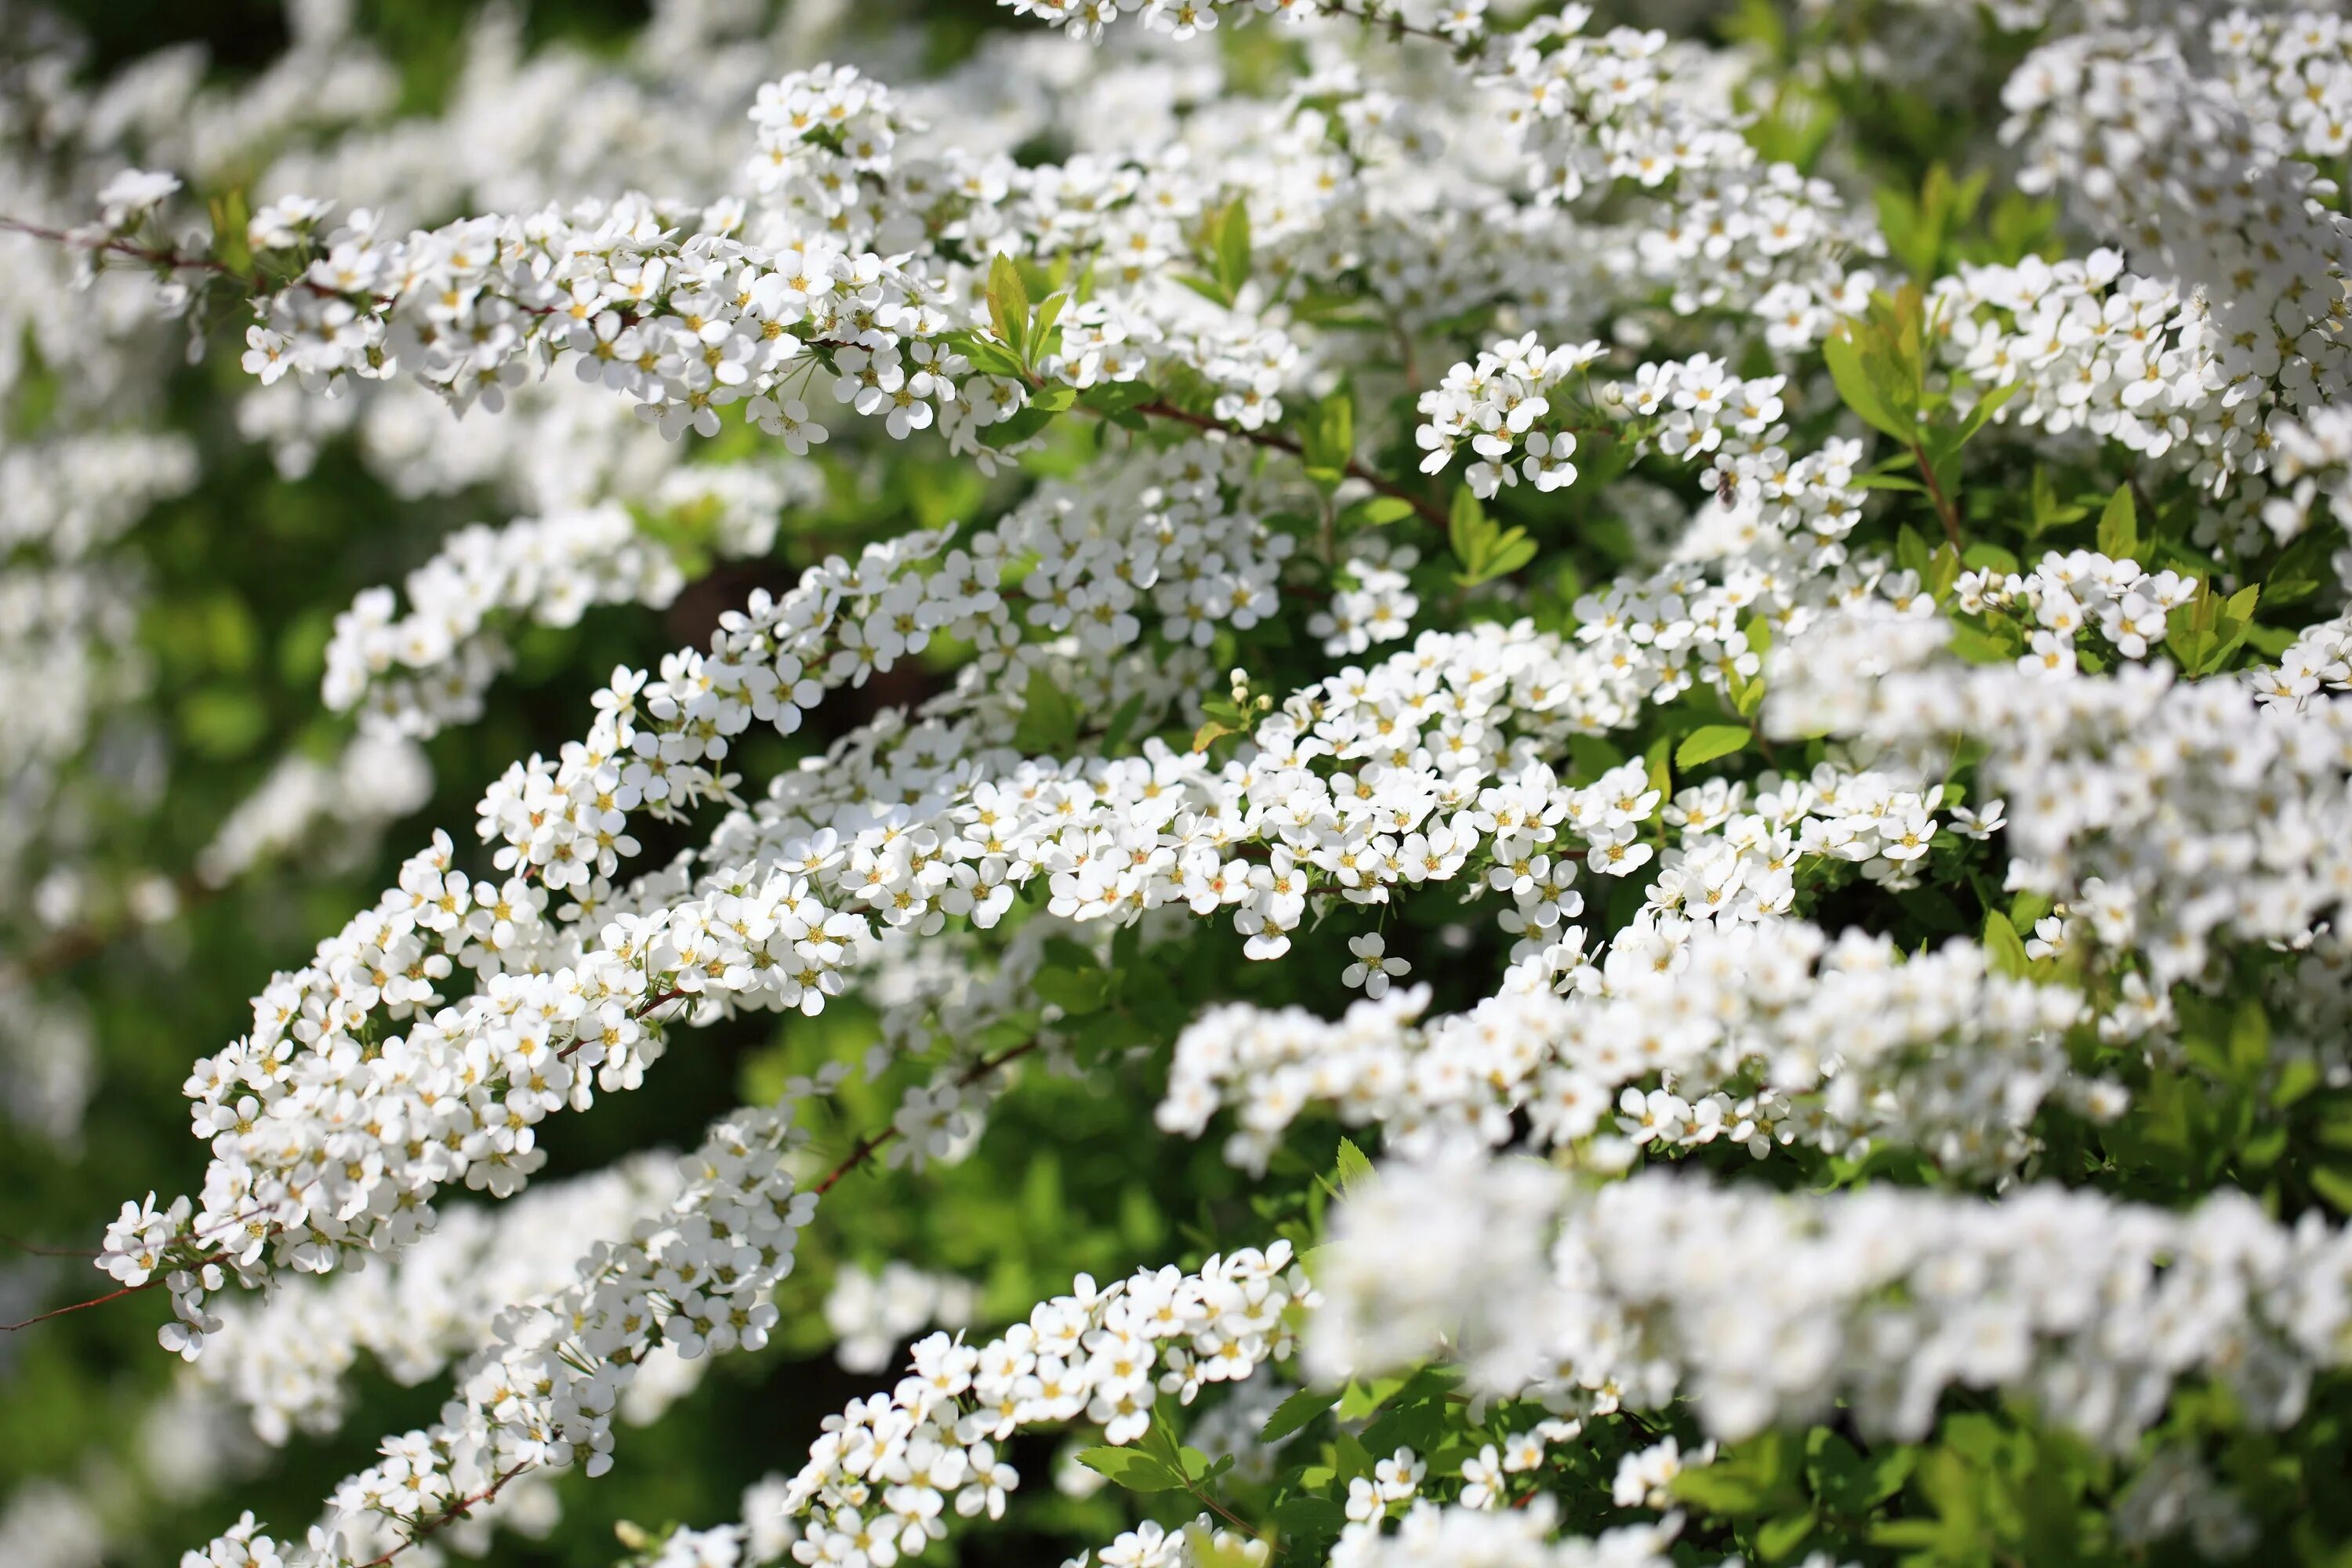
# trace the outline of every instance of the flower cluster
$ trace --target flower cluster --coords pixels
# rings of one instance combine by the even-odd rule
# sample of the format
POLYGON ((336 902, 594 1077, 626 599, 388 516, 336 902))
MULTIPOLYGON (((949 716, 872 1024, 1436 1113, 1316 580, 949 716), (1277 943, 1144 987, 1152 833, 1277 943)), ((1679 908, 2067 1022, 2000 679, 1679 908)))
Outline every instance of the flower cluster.
MULTIPOLYGON (((663 1345, 688 1358, 761 1346, 777 1318, 764 1293, 792 1268, 796 1238, 816 1205, 782 1166, 793 1140, 786 1108, 742 1111, 714 1125, 700 1149, 680 1163, 680 1190, 667 1206, 631 1224, 625 1242, 598 1239, 575 1261, 572 1278, 561 1289, 500 1312, 492 1339, 467 1360, 457 1374, 458 1394, 434 1426, 385 1439, 381 1463, 341 1482, 307 1541, 306 1559, 334 1568, 371 1561, 495 1499, 518 1476, 578 1463, 593 1477, 612 1467, 614 1408, 647 1353, 663 1345)), ((248 1514, 242 1525, 190 1559, 236 1565, 272 1561, 248 1514)))
POLYGON ((423 1383, 490 1342, 498 1317, 517 1304, 542 1300, 571 1282, 580 1259, 597 1243, 666 1208, 680 1188, 674 1161, 642 1154, 604 1172, 535 1190, 494 1211, 473 1205, 452 1206, 431 1233, 394 1264, 316 1283, 296 1282, 271 1298, 231 1304, 221 1315, 225 1326, 193 1372, 198 1384, 222 1391, 250 1413, 255 1428, 267 1442, 281 1446, 296 1430, 320 1435, 340 1426, 348 1401, 345 1380, 362 1352, 404 1386, 423 1383))
POLYGON ((1070 1293, 1036 1305, 1026 1321, 981 1347, 937 1332, 914 1346, 908 1373, 889 1394, 853 1402, 840 1416, 831 1416, 785 1498, 786 1513, 810 1521, 793 1555, 806 1564, 884 1562, 918 1553, 947 1533, 945 1514, 999 1517, 1020 1478, 998 1452, 1023 1427, 1084 1420, 1102 1426, 1111 1445, 1134 1445, 1150 1426, 1155 1398, 1168 1393, 1188 1405, 1205 1384, 1244 1379, 1267 1361, 1288 1355, 1295 1329, 1291 1309, 1316 1300, 1286 1242, 1210 1258, 1196 1272, 1147 1269, 1102 1288, 1082 1274, 1070 1293))
MULTIPOLYGON (((322 696, 330 709, 359 711, 364 728, 419 738, 480 717, 485 691, 510 656, 493 622, 521 613, 545 626, 572 626, 591 605, 631 601, 658 608, 674 600, 687 580, 672 552, 646 532, 624 506, 609 500, 597 505, 460 530, 405 580, 406 614, 399 615, 390 589, 368 589, 338 618, 327 648, 322 696)), ((662 481, 653 504, 695 522, 698 543, 721 558, 760 555, 773 542, 778 511, 793 491, 772 470, 712 468, 706 473, 673 469, 662 481)))
POLYGON ((1623 932, 1565 998, 1546 990, 1506 991, 1465 1013, 1421 1023, 1430 994, 1424 986, 1356 1004, 1339 1022, 1233 1004, 1208 1011, 1180 1036, 1158 1120, 1163 1130, 1197 1136, 1220 1107, 1235 1108, 1239 1127, 1224 1146, 1229 1160, 1260 1171, 1293 1120, 1311 1104, 1328 1104, 1350 1125, 1378 1125, 1392 1147, 1426 1152, 1466 1138, 1496 1147, 1515 1141, 1524 1116, 1537 1146, 1577 1144, 1601 1131, 1664 1152, 1728 1141, 1760 1157, 1791 1143, 1857 1155, 1883 1140, 1963 1171, 2011 1169, 2032 1152, 2034 1113, 2055 1092, 2103 1117, 2122 1110, 2119 1088, 2072 1073, 2062 1043, 2083 1009, 2077 993, 1990 973, 1981 948, 1964 941, 1904 962, 1889 942, 1851 932, 1834 942, 1804 922, 1777 921, 1756 926, 1623 932))
POLYGON ((2204 974, 2221 931, 2242 940, 2302 944, 2352 889, 2347 773, 2352 773, 2352 708, 2330 699, 2296 710, 2261 702, 2239 681, 2175 682, 2165 665, 2123 665, 2106 678, 2053 679, 2038 658, 2019 668, 1969 667, 1939 657, 1948 631, 1937 622, 1889 623, 1865 615, 1823 627, 1801 650, 1780 660, 1767 720, 1790 729, 1833 731, 1924 753, 1966 734, 1990 747, 1980 772, 2006 798, 2009 884, 2062 898, 2081 913, 2105 947, 2143 956, 2157 990, 2126 977, 2147 1005, 2162 1006, 2162 986, 2204 974))
POLYGON ((1927 1431, 1948 1386, 2011 1389, 2031 1395, 2048 1418, 2120 1448, 2161 1415, 2175 1380, 2200 1374, 2226 1382, 2254 1423, 2276 1428, 2298 1418, 2315 1373, 2341 1363, 2352 1315, 2352 1240, 2325 1224, 2277 1225, 2243 1194, 2218 1194, 2183 1215, 2037 1183, 1994 1202, 1885 1187, 1804 1198, 1654 1173, 1587 1191, 1524 1160, 1495 1166, 1455 1157, 1393 1168, 1344 1207, 1318 1283, 1327 1300, 1307 1336, 1307 1364, 1323 1377, 1409 1363, 1446 1336, 1482 1387, 1571 1407, 1595 1392, 1645 1408, 1686 1392, 1709 1431, 1732 1439, 1846 1402, 1865 1428, 1915 1438, 1927 1431), (1508 1247, 1429 1249, 1438 1231, 1511 1237, 1508 1247))

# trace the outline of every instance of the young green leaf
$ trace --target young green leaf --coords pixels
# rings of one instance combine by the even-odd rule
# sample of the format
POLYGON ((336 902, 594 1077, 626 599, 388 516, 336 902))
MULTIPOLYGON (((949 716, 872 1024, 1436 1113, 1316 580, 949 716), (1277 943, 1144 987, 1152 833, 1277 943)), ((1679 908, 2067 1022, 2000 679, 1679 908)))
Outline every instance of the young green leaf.
POLYGON ((2015 978, 2023 978, 2031 973, 2032 964, 2017 930, 2004 914, 1996 910, 1988 911, 1983 927, 1983 941, 1989 966, 1995 972, 2015 978))
POLYGON ((1292 1394, 1276 1405, 1263 1426, 1260 1436, 1266 1443, 1277 1443, 1297 1433, 1339 1402, 1342 1391, 1338 1389, 1323 1392, 1311 1389, 1300 1389, 1292 1394))
POLYGON ((1688 734, 1675 750, 1675 763, 1679 768, 1688 769, 1738 752, 1748 745, 1752 738, 1751 732, 1746 726, 1717 724, 1700 727, 1688 734))
POLYGON ((2097 525, 2096 546, 2098 552, 2112 559, 2134 559, 2139 549, 2136 502, 2129 483, 2116 487, 2105 504, 2097 525))
POLYGON ((1238 295, 1250 276, 1253 241, 1247 200, 1237 197, 1225 207, 1217 228, 1214 243, 1216 279, 1229 300, 1238 295))
POLYGON ((1014 261, 1001 252, 991 264, 985 295, 993 331, 1024 369, 1029 360, 1030 302, 1026 286, 1014 261))
POLYGON ((1160 1456, 1134 1447, 1094 1447, 1078 1453, 1077 1462, 1128 1490, 1143 1493, 1178 1489, 1185 1484, 1182 1474, 1160 1456))

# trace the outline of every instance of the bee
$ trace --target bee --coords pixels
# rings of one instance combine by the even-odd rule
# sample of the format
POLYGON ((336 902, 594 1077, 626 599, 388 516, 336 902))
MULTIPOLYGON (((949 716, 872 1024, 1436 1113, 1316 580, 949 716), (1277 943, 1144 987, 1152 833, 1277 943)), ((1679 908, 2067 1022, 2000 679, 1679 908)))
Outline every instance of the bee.
POLYGON ((1738 475, 1733 468, 1727 467, 1717 469, 1714 478, 1714 493, 1719 504, 1727 510, 1734 508, 1738 503, 1738 475))

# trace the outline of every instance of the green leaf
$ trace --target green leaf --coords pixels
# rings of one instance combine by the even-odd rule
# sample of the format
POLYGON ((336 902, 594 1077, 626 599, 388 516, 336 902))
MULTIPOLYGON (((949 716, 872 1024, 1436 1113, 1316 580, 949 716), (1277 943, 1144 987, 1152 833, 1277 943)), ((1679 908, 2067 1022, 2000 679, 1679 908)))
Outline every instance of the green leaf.
POLYGON ((1269 1518, 1286 1550, 1286 1561, 1310 1563, 1320 1561, 1328 1545, 1336 1539, 1347 1521, 1341 1504, 1321 1497, 1299 1496, 1284 1500, 1274 1508, 1269 1518))
POLYGON ((1931 569, 1931 552, 1923 535, 1907 524, 1899 529, 1896 541, 1895 560, 1898 567, 1913 573, 1925 582, 1931 569))
POLYGON ((1883 401, 1865 365, 1864 352, 1851 336, 1842 335, 1830 338, 1822 345, 1823 355, 1841 399, 1870 426, 1908 444, 1916 438, 1916 421, 1908 426, 1898 420, 1883 401))
POLYGON ((1059 315, 1069 298, 1067 289, 1057 289, 1037 307, 1030 332, 1030 342, 1040 354, 1051 352, 1049 342, 1059 315))
POLYGON ((1074 405, 1076 398, 1076 389, 1064 383, 1055 383, 1036 389, 1029 396, 1028 408, 1050 414, 1066 411, 1074 405))
POLYGON ((1139 691, 1128 699, 1113 714, 1105 731, 1102 741, 1102 749, 1105 753, 1115 752, 1124 745, 1141 713, 1145 695, 1139 691))
POLYGON ((1034 756, 1066 757, 1075 750, 1078 718, 1070 700, 1043 669, 1033 670, 1024 691, 1024 706, 1013 737, 1013 744, 1025 754, 1034 756))
POLYGON ((1948 646, 1956 656, 1966 662, 1976 665, 1996 665, 2009 663, 2018 657, 2019 647, 2013 637, 2005 637, 1963 622, 1954 622, 1948 646))
POLYGON ((1387 525, 1413 516, 1415 510, 1412 503, 1401 498, 1381 495, 1371 497, 1353 503, 1340 512, 1338 524, 1344 528, 1387 525))
POLYGON ((1160 1457, 1135 1447, 1096 1447, 1084 1450, 1077 1457, 1078 1462, 1127 1490, 1143 1493, 1177 1489, 1185 1484, 1182 1474, 1160 1457))
POLYGON ((1486 515, 1483 504, 1473 491, 1465 487, 1455 490, 1450 500, 1448 511, 1448 533, 1450 547, 1465 572, 1475 571, 1483 542, 1492 527, 1486 515))
POLYGON ((1283 1400, 1269 1415, 1261 1429, 1260 1439, 1270 1444, 1283 1441, 1301 1430, 1338 1403, 1341 1390, 1320 1392, 1311 1389, 1300 1389, 1283 1400))
POLYGON ((1344 388, 1321 400, 1303 432, 1301 453, 1310 477, 1327 494, 1337 488, 1353 458, 1354 426, 1352 399, 1344 388))
POLYGON ((1916 1451, 1902 1447, 1865 1456, 1840 1435, 1827 1427, 1814 1427, 1807 1438, 1806 1474, 1812 1493, 1831 1512, 1850 1517, 1860 1517, 1898 1490, 1910 1472, 1916 1451))
POLYGON ((2050 897, 2042 893, 2027 890, 2018 893, 2012 900, 2008 918, 2015 931, 2021 931, 2032 928, 2039 920, 2049 913, 2054 906, 2050 897))
POLYGON ((1956 448, 1973 438, 2002 406, 2022 390, 2025 384, 2021 379, 2002 385, 1980 395, 1960 424, 1954 445, 1956 448))
POLYGON ((1171 275, 1174 280, 1204 298, 1221 305, 1230 305, 1231 298, 1214 279, 1196 273, 1180 272, 1171 275))
POLYGON ((2105 503, 2097 526, 2096 545, 2098 552, 2112 559, 2132 559, 2137 557, 2139 544, 2136 504, 2130 486, 2126 483, 2117 487, 2105 503))
POLYGON ((1752 738, 1751 731, 1745 725, 1705 725, 1687 735, 1675 752, 1675 763, 1677 768, 1687 769, 1732 754, 1745 748, 1752 738))
POLYGON ((1768 1564, 1781 1562, 1794 1552, 1812 1532, 1817 1523, 1816 1516, 1809 1510, 1771 1521, 1760 1527, 1756 1533, 1757 1554, 1768 1564))
POLYGON ((1019 360, 1001 342, 971 333, 960 333, 955 347, 977 370, 991 374, 1018 379, 1024 374, 1019 360))
POLYGON ((1113 416, 1128 412, 1157 399, 1158 394, 1150 384, 1140 379, 1128 382, 1100 382, 1077 395, 1078 405, 1101 415, 1113 416))
POLYGON ((2228 1044, 2230 1066, 2240 1081, 2252 1085, 2259 1082, 2271 1062, 2271 1032, 2267 1016, 2260 1002, 2250 998, 2242 1003, 2232 1020, 2228 1044))
POLYGON ((1370 1161, 1350 1139, 1342 1137, 1339 1141, 1336 1157, 1336 1184, 1343 1194, 1372 1176, 1374 1168, 1370 1161))
POLYGON ((2018 573, 2020 561, 2013 552, 1988 542, 1979 542, 1970 544, 1961 556, 1963 563, 1973 570, 2008 574, 2018 573))
POLYGON ((1685 1468, 1675 1476, 1668 1488, 1673 1495, 1710 1512, 1728 1518, 1753 1517, 1778 1510, 1782 1503, 1802 1504, 1795 1486, 1795 1453, 1784 1434, 1773 1429, 1727 1452, 1713 1464, 1685 1468))
POLYGON ((1027 289, 1016 264, 1007 256, 1000 253, 992 261, 985 295, 993 331, 1025 368, 1028 359, 1028 333, 1031 307, 1027 289))
POLYGON ((1002 449, 1014 446, 1040 433, 1051 424, 1055 416, 1054 412, 1031 405, 1022 408, 1005 419, 983 428, 980 433, 980 438, 990 447, 1002 449))
POLYGON ((1252 235, 1247 201, 1238 197, 1226 206, 1218 225, 1214 243, 1216 279, 1230 301, 1247 281, 1251 269, 1252 235))
POLYGON ((2293 604, 2335 584, 2336 578, 2329 563, 2339 537, 2333 529, 2313 528, 2294 539, 2280 552, 2269 570, 2262 574, 2266 598, 2273 605, 2293 604))
POLYGON ((2032 966, 2018 931, 2006 916, 1996 910, 1987 913, 1983 927, 1983 942, 1989 966, 1996 973, 2017 978, 2027 977, 2032 966))
POLYGON ((1108 1000, 1112 976, 1099 966, 1075 968, 1054 966, 1040 970, 1033 981, 1033 987, 1041 1001, 1061 1007, 1066 1016, 1082 1016, 1099 1011, 1108 1000))
POLYGON ((2352 1167, 2339 1164, 2316 1164, 2305 1173, 2314 1188, 2327 1204, 2340 1215, 2352 1215, 2352 1167))

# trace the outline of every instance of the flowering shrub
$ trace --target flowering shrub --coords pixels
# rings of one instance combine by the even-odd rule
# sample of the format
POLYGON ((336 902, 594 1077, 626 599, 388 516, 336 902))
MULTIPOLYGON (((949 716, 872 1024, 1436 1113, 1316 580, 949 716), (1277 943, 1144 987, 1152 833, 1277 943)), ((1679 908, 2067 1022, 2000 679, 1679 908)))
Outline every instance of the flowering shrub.
POLYGON ((1 1447, 0 1562, 367 1568, 460 1554, 646 1568, 889 1568, 922 1558, 1159 1567, 2343 1562, 2352 1540, 2352 678, 2351 28, 2319 9, 1851 0, 1640 8, 1412 0, 1013 0, 983 26, 871 16, 680 0, 594 51, 480 18, 448 82, 310 0, 275 64, 221 80, 184 54, 94 61, 59 24, 19 29, 0 125, 4 826, 0 1084, 21 1145, 9 1239, 0 1377, 116 1406, 1 1447))

